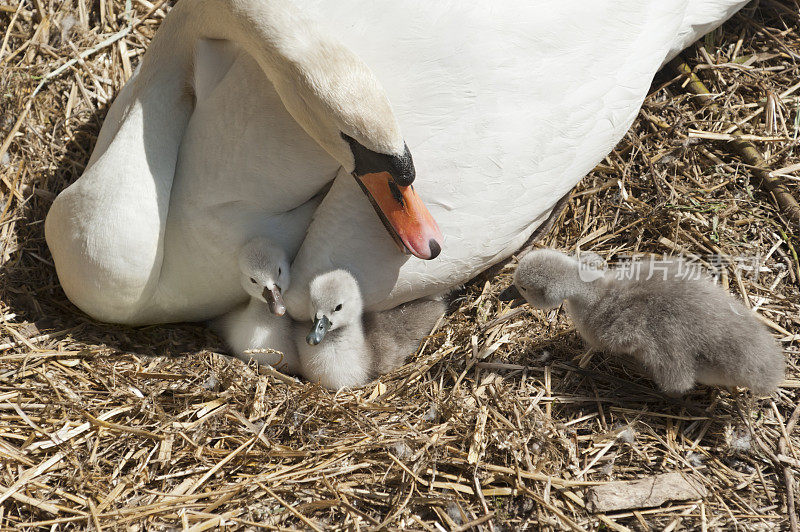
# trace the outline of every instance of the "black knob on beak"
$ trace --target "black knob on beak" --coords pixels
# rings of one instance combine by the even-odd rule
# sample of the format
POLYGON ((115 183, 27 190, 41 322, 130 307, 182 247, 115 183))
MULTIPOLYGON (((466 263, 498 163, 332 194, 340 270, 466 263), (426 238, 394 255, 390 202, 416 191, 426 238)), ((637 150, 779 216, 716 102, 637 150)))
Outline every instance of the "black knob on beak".
POLYGON ((306 342, 310 345, 318 345, 323 339, 331 325, 330 320, 324 315, 320 318, 316 318, 313 323, 311 330, 306 338, 306 342))

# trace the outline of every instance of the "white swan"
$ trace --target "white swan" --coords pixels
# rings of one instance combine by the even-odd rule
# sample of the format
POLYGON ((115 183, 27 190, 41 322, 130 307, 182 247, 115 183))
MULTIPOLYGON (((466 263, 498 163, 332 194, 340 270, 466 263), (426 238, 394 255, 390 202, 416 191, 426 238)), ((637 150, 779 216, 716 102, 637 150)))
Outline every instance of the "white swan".
POLYGON ((667 58, 736 11, 744 0, 608 0, 601 2, 436 2, 384 0, 196 0, 179 2, 162 25, 139 69, 112 106, 85 174, 57 198, 47 219, 46 235, 64 291, 81 309, 102 320, 136 323, 208 318, 217 315, 245 297, 236 279, 235 252, 249 237, 265 233, 290 252, 300 248, 293 265, 294 288, 285 297, 290 314, 300 317, 308 305, 308 282, 319 273, 344 266, 358 277, 367 309, 380 309, 446 289, 512 253, 547 216, 555 203, 612 148, 632 122, 656 70, 667 58), (415 166, 415 186, 445 235, 440 257, 425 262, 400 254, 349 172, 359 175, 388 222, 417 256, 432 257, 441 242, 435 225, 408 184, 415 166), (398 207, 397 192, 417 211, 408 216, 398 207), (342 168, 319 208, 316 196, 342 168), (186 88, 194 84, 195 102, 186 88))

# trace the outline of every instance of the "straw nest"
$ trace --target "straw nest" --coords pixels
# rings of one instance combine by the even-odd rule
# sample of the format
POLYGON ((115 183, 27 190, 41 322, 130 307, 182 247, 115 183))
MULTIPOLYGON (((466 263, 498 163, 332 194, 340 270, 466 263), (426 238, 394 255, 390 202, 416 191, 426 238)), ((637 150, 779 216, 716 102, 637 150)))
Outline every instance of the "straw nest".
POLYGON ((169 4, 111 0, 29 1, 0 7, 0 162, 0 502, 0 528, 203 529, 221 525, 239 528, 486 530, 533 529, 795 529, 798 459, 798 347, 800 339, 798 229, 791 203, 798 193, 798 133, 800 129, 798 4, 791 0, 766 0, 751 5, 697 44, 657 77, 635 125, 611 154, 580 184, 542 244, 568 250, 593 250, 611 261, 636 253, 686 253, 713 266, 712 255, 724 255, 720 281, 755 309, 781 342, 789 365, 784 387, 770 398, 753 398, 747 393, 701 387, 683 399, 664 398, 648 380, 585 348, 563 313, 507 308, 496 296, 510 281, 513 262, 480 277, 466 287, 444 322, 406 366, 363 388, 335 393, 225 357, 219 340, 198 325, 126 328, 96 323, 72 306, 61 291, 43 236, 43 220, 54 196, 82 173, 109 103, 138 63, 169 4), (587 488, 608 481, 646 478, 677 470, 706 488, 706 497, 602 513, 587 509, 587 488), (680 69, 697 74, 693 82, 680 69))

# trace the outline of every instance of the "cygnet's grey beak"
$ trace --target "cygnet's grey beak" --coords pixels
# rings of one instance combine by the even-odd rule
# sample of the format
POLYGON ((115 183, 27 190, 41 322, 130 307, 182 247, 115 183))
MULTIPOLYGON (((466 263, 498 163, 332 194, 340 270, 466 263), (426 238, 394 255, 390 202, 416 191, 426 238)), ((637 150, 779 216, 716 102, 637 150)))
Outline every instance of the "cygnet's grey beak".
POLYGON ((499 294, 498 299, 504 302, 510 302, 512 308, 520 306, 527 302, 521 294, 515 284, 513 284, 499 294))
POLYGON ((327 317, 323 315, 321 318, 316 318, 313 323, 311 330, 305 339, 309 345, 318 345, 323 339, 330 327, 331 323, 327 317))
POLYGON ((271 287, 273 288, 265 287, 263 292, 263 296, 268 305, 270 312, 278 316, 282 316, 285 314, 286 310, 282 297, 280 288, 276 286, 271 287))

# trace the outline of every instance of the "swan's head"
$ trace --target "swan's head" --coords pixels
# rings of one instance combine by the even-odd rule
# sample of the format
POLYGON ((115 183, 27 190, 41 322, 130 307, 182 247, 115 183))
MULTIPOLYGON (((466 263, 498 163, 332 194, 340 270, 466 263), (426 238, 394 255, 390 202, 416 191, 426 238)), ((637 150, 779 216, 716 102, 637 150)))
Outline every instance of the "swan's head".
POLYGON ((371 70, 350 50, 337 42, 326 42, 320 46, 306 47, 288 65, 279 82, 275 86, 289 112, 308 133, 355 178, 389 233, 401 249, 423 259, 434 259, 441 251, 442 234, 437 224, 412 186, 415 176, 415 167, 386 94, 371 70))
POLYGON ((356 322, 361 319, 363 311, 363 302, 358 283, 351 273, 344 270, 335 270, 318 276, 312 280, 309 287, 310 295, 310 316, 313 323, 312 328, 305 340, 311 345, 315 345, 321 342, 328 331, 334 330, 356 322))
POLYGON ((289 288, 289 263, 288 258, 284 250, 262 237, 256 237, 246 243, 242 248, 239 254, 239 265, 241 273, 241 283, 245 291, 253 298, 265 302, 272 313, 279 316, 284 315, 286 310, 281 293, 289 288))
POLYGON ((581 280, 579 272, 579 262, 575 259, 555 250, 547 249, 538 249, 530 252, 521 258, 514 276, 514 286, 518 292, 531 306, 541 309, 550 309, 560 306, 564 300, 591 289, 591 284, 581 280))

